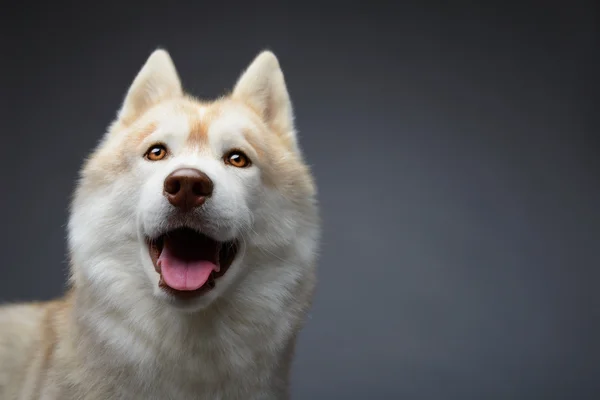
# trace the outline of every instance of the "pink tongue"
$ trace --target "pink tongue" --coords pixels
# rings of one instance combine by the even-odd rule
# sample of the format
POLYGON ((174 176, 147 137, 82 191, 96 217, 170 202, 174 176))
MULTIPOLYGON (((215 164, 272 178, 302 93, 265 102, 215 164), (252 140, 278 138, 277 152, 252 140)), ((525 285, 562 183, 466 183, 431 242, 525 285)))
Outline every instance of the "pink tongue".
POLYGON ((183 291, 192 291, 201 288, 207 281, 212 271, 217 268, 216 264, 206 260, 186 260, 175 256, 168 246, 165 245, 157 262, 160 266, 162 276, 166 284, 173 289, 183 291))

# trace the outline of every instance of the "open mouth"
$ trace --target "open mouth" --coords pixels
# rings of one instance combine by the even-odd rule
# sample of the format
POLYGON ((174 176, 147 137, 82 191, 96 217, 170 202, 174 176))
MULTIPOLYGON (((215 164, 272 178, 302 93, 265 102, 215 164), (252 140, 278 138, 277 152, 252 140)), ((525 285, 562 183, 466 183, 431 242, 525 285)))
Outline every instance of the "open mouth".
POLYGON ((236 256, 238 246, 236 241, 226 242, 220 242, 189 228, 180 228, 168 232, 154 239, 147 240, 150 255, 156 271, 160 276, 159 287, 168 293, 178 297, 186 298, 195 297, 206 293, 215 287, 217 279, 224 275, 236 256))

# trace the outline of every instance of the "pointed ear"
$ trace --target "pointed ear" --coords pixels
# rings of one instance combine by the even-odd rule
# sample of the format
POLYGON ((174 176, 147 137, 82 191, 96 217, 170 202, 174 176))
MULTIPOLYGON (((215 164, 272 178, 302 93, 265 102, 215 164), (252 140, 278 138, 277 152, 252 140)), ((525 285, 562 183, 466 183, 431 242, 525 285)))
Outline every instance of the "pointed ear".
POLYGON ((244 102, 256 111, 273 131, 283 137, 293 149, 298 150, 297 146, 293 110, 282 71, 275 55, 269 51, 262 51, 254 60, 239 79, 232 93, 232 98, 244 102))
POLYGON ((173 62, 168 52, 162 49, 158 49, 151 54, 142 68, 134 80, 127 93, 122 106, 118 114, 118 119, 122 124, 126 125, 132 122, 152 106, 167 99, 177 97, 183 94, 181 83, 177 72, 173 62))

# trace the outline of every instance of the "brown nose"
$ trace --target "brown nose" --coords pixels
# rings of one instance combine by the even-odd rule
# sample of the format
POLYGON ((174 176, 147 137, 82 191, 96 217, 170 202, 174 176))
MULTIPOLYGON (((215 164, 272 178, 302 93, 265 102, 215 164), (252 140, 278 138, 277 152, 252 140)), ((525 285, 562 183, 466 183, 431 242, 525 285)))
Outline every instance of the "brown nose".
POLYGON ((174 171, 164 180, 164 194, 170 203, 183 211, 188 211, 203 204, 206 198, 211 196, 213 191, 213 182, 207 175, 197 169, 187 168, 182 168, 174 171))

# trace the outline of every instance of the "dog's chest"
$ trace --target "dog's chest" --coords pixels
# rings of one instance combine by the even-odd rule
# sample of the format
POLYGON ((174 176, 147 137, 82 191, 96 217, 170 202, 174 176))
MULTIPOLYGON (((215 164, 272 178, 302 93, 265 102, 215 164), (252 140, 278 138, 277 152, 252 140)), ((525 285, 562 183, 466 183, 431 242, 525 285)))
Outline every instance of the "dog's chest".
POLYGON ((92 320, 81 329, 77 348, 81 369, 72 383, 81 390, 84 399, 193 399, 285 399, 293 339, 290 317, 285 311, 277 313, 278 319, 264 317, 273 314, 256 307, 239 307, 232 310, 222 310, 213 321, 205 317, 201 323, 183 323, 180 318, 147 318, 134 322, 117 318, 101 318, 87 314, 83 316, 92 320))
POLYGON ((103 396, 109 393, 111 399, 208 399, 215 400, 222 399, 283 398, 275 395, 278 389, 285 386, 285 376, 277 371, 277 357, 262 344, 251 345, 238 343, 236 345, 193 348, 180 348, 167 354, 148 354, 143 358, 138 358, 137 363, 123 362, 126 358, 122 353, 120 357, 114 353, 112 363, 107 359, 103 360, 102 365, 107 366, 101 371, 94 371, 95 377, 102 376, 102 382, 99 387, 103 392, 103 396))

